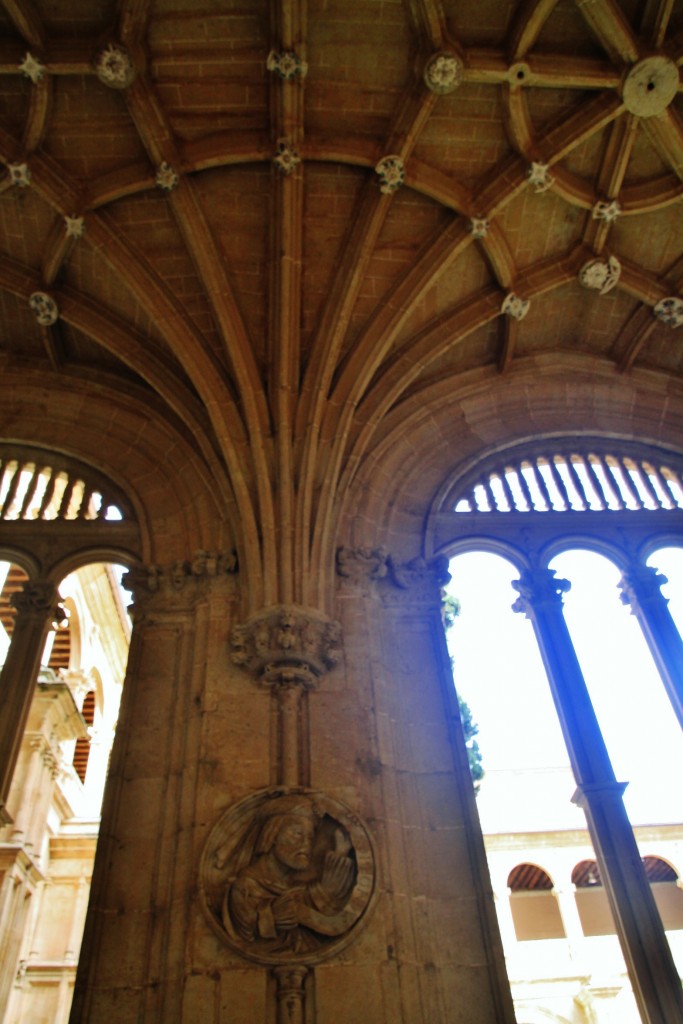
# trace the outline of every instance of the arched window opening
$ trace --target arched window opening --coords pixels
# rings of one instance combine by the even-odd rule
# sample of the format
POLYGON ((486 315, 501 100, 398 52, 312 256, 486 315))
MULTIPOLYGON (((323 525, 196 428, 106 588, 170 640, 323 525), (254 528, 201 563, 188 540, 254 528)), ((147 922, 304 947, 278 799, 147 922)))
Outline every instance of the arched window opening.
POLYGON ((534 864, 524 863, 516 866, 508 875, 508 887, 510 891, 510 904, 517 941, 564 938, 565 932, 559 908, 553 892, 553 883, 546 871, 534 864))
POLYGON ((648 565, 655 568, 666 577, 667 582, 662 585, 661 592, 668 604, 668 608, 680 634, 683 635, 683 589, 676 584, 683 579, 683 536, 680 545, 676 547, 670 546, 662 547, 653 552, 647 560, 648 565))
POLYGON ((558 441, 556 446, 548 446, 532 455, 510 452, 500 461, 494 459, 459 492, 453 508, 455 512, 501 512, 630 511, 683 509, 683 480, 680 469, 666 461, 634 454, 629 456, 600 444, 597 449, 588 443, 580 444, 574 441, 558 441))
POLYGON ((670 931, 683 929, 683 889, 680 884, 679 875, 672 865, 662 858, 657 856, 650 855, 643 858, 645 869, 665 928, 670 931))
MULTIPOLYGON (((126 664, 130 632, 118 567, 89 563, 68 576, 58 585, 60 614, 45 646, 6 803, 6 820, 0 827, 4 866, 13 879, 13 885, 0 887, 0 942, 9 980, 20 965, 24 984, 4 994, 11 1019, 34 1019, 49 974, 49 1019, 65 1023, 84 923, 98 831, 100 809, 126 664), (77 644, 71 644, 71 625, 76 626, 77 644), (57 1011, 54 992, 63 992, 57 1011)), ((20 628, 22 608, 40 609, 45 591, 19 566, 0 562, 0 664, 4 664, 20 628), (20 600, 25 587, 29 598, 20 600)))
MULTIPOLYGON (((537 854, 558 887, 551 893, 565 926, 571 959, 590 949, 613 974, 625 999, 630 999, 627 963, 637 1000, 641 979, 634 960, 649 935, 647 956, 664 968, 670 990, 678 989, 678 977, 662 926, 668 931, 674 956, 683 954, 677 939, 680 883, 670 877, 654 882, 648 860, 639 870, 636 842, 643 852, 656 840, 666 852, 680 841, 680 798, 675 780, 683 777, 679 725, 683 725, 683 548, 665 548, 683 534, 683 457, 674 453, 608 439, 560 438, 499 452, 467 470, 440 493, 428 524, 429 552, 454 554, 449 592, 462 608, 449 637, 456 687, 467 702, 477 725, 485 775, 477 799, 514 993, 515 970, 528 971, 530 960, 514 945, 525 932, 514 904, 535 894, 514 885, 507 912, 502 896, 503 868, 513 847, 533 866, 537 854), (504 585, 507 623, 496 616, 498 576, 491 570, 491 551, 510 554, 517 596, 504 585), (512 602, 533 629, 538 646, 527 664, 512 642, 512 602), (546 729, 542 698, 530 689, 540 649, 545 663, 539 685, 553 696, 552 725, 546 729), (476 585, 482 592, 477 629, 468 615, 474 606, 464 570, 470 557, 476 585), (546 746, 551 735, 557 740, 546 763, 534 762, 535 740, 546 746), (497 724, 489 719, 487 690, 496 689, 497 724), (574 873, 567 861, 570 847, 578 854, 574 873), (535 816, 542 806, 549 816, 542 822, 535 816), (632 896, 638 914, 626 910, 632 896), (597 841, 593 852, 586 824, 597 841), (611 809, 601 817, 600 800, 611 809), (564 792, 558 789, 564 766, 564 792)), ((568 961, 563 970, 569 978, 575 966, 568 961)), ((540 978, 549 962, 539 961, 540 978)))
POLYGON ((28 580, 28 575, 20 566, 12 563, 0 562, 0 580, 2 584, 0 592, 0 623, 2 627, 0 634, 0 662, 4 663, 5 656, 14 631, 14 625, 16 614, 16 610, 12 602, 12 598, 23 589, 24 585, 28 580))
MULTIPOLYGON (((90 735, 77 738, 73 758, 73 766, 82 783, 85 780, 90 753, 91 743, 90 735)), ((92 727, 94 723, 95 713, 95 691, 89 690, 85 697, 81 711, 84 720, 87 726, 92 727)))
POLYGON ((605 892, 597 863, 593 860, 584 860, 577 864, 572 872, 571 879, 576 888, 575 895, 576 905, 584 935, 589 936, 610 935, 615 933, 614 923, 605 892))
POLYGON ((671 780, 683 777, 683 748, 677 723, 641 630, 630 609, 620 601, 618 585, 621 573, 612 562, 595 552, 572 550, 560 554, 549 563, 559 576, 571 580, 571 588, 564 596, 564 614, 617 779, 628 784, 623 797, 632 825, 680 822, 681 802, 671 780))
POLYGON ((72 459, 66 459, 53 452, 45 452, 26 446, 0 445, 0 520, 86 521, 124 519, 132 515, 125 499, 105 478, 90 467, 80 465, 72 459))

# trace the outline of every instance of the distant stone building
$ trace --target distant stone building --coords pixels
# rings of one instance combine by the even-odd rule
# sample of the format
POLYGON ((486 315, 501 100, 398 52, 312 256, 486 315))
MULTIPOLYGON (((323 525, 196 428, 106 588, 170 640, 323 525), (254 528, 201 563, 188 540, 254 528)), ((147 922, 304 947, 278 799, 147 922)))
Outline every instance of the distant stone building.
MULTIPOLYGON (((0 1021, 4 1024, 35 1023, 64 1024, 68 1020, 91 880, 104 784, 117 718, 128 649, 130 626, 121 601, 119 587, 109 567, 92 565, 68 576, 60 586, 60 619, 50 631, 7 806, 14 821, 0 830, 0 948, 0 1021)), ((0 643, 5 650, 12 638, 14 614, 10 598, 21 589, 27 577, 18 567, 0 563, 0 615, 3 627, 0 643)))

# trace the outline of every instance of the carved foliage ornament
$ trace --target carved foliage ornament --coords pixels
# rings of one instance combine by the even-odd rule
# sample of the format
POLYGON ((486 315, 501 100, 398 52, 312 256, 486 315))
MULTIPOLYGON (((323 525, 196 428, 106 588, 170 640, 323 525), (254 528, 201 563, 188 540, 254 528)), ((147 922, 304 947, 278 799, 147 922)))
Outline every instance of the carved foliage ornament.
POLYGON ((39 324, 43 326, 51 326, 59 319, 59 311, 56 301, 48 294, 42 291, 38 291, 31 294, 29 301, 30 307, 34 313, 39 324))
POLYGON ((608 225, 614 223, 621 214, 621 206, 618 200, 614 199, 608 202, 606 201, 599 201, 593 206, 592 215, 592 219, 602 220, 608 225))
POLYGON ((7 164, 11 184, 24 188, 29 186, 31 182, 31 174, 30 169, 27 163, 11 163, 7 164))
POLYGON ((631 605, 633 613, 644 603, 653 602, 657 604, 668 604, 668 600, 661 592, 661 587, 668 582, 668 578, 655 567, 637 564, 629 567, 624 572, 618 586, 621 591, 620 598, 623 605, 631 605))
POLYGON ((264 964, 315 964, 338 952, 348 943, 368 912, 375 886, 375 862, 369 834, 360 819, 342 803, 317 791, 280 788, 257 793, 227 810, 214 827, 205 845, 200 868, 200 898, 214 932, 234 949, 252 961, 264 964))
POLYGON ((29 52, 27 52, 23 62, 19 64, 19 69, 24 75, 30 79, 33 84, 37 84, 41 81, 45 74, 46 69, 39 59, 35 57, 29 52))
POLYGON ((366 547, 352 548, 342 547, 338 549, 336 559, 338 575, 355 583, 380 580, 385 578, 399 589, 407 590, 414 586, 429 585, 444 586, 450 579, 447 557, 438 557, 428 562, 420 557, 405 563, 399 563, 392 558, 384 546, 372 549, 366 547))
POLYGON ((175 170, 166 162, 162 162, 157 171, 155 180, 157 186, 163 190, 169 192, 175 189, 179 183, 179 176, 175 170))
POLYGON ((653 311, 656 317, 662 322, 672 327, 678 327, 683 325, 683 299, 674 296, 665 298, 661 300, 654 306, 653 311))
POLYGON ((65 221, 66 237, 76 239, 81 238, 85 230, 84 216, 78 216, 74 214, 73 216, 65 215, 65 221))
POLYGON ((179 560, 167 566, 155 565, 139 567, 131 570, 125 574, 122 581, 125 588, 131 590, 137 597, 144 593, 153 594, 163 590, 177 591, 183 589, 188 581, 222 576, 237 573, 237 561, 235 553, 213 552, 201 550, 196 552, 191 561, 179 560))
POLYGON ((520 322, 528 313, 530 306, 530 300, 524 299, 511 291, 504 300, 501 306, 501 312, 520 322))
POLYGON ((312 681, 337 664, 341 656, 341 625, 335 621, 297 606, 282 605, 267 610, 251 619, 246 623, 234 627, 231 639, 232 660, 259 677, 281 676, 288 666, 305 666, 304 675, 312 681))
POLYGON ((473 238, 480 239, 487 236, 489 229, 489 221, 482 217, 475 217, 470 219, 470 231, 473 238))
POLYGON ((440 52, 433 55, 426 64, 423 77, 426 85, 433 93, 441 95, 453 92, 462 82, 464 68, 461 60, 453 54, 446 52, 440 52))
POLYGON ((274 73, 284 80, 289 81, 299 76, 303 78, 306 74, 308 69, 307 63, 301 60, 294 51, 283 51, 279 53, 272 49, 268 56, 266 64, 267 70, 274 73))
POLYGON ((523 613, 530 617, 537 608, 542 605, 561 606, 563 602, 563 595, 571 589, 570 581, 557 577, 555 571, 545 568, 520 572, 520 579, 512 581, 512 587, 520 594, 512 606, 513 611, 523 613))
POLYGON ((125 89, 133 82, 136 72, 131 56, 121 44, 111 42, 97 54, 94 65, 97 76, 101 82, 111 88, 125 89))
POLYGON ((579 273, 579 279, 581 284, 588 289, 598 291, 601 295, 607 293, 614 288, 618 281, 621 273, 621 264, 615 256, 610 256, 608 260, 598 258, 591 260, 584 264, 579 273))
POLYGON ((398 190, 405 180, 405 174, 403 160, 397 155, 388 155, 380 160, 374 168, 379 177, 380 181, 380 191, 384 194, 391 194, 398 190))
POLYGON ((545 192, 553 185, 555 178, 550 174, 549 165, 541 162, 532 162, 528 171, 528 178, 529 184, 533 186, 534 192, 538 194, 545 192))
POLYGON ((295 150, 287 139, 283 138, 278 140, 276 154, 274 158, 274 162, 279 171, 285 176, 289 176, 301 162, 301 158, 298 152, 295 150))
POLYGON ((65 613, 58 603, 59 596, 55 586, 52 582, 39 580, 25 583, 21 591, 14 593, 10 598, 10 604, 20 612, 28 612, 51 613, 54 619, 61 621, 65 618, 65 613))

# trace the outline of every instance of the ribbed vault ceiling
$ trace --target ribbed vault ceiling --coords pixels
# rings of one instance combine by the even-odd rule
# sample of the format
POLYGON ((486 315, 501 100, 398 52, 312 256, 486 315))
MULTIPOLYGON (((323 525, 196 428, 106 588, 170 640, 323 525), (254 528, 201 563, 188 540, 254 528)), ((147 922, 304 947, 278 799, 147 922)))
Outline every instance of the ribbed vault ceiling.
POLYGON ((678 69, 683 59, 683 6, 673 0, 288 0, 1 0, 0 36, 0 309, 4 365, 25 364, 50 380, 77 378, 124 400, 127 389, 145 389, 215 482, 216 493, 238 509, 240 560, 260 582, 252 602, 313 599, 304 582, 326 556, 339 504, 338 480, 350 482, 379 422, 409 396, 472 368, 492 366, 504 377, 524 356, 575 353, 612 362, 616 375, 642 368, 682 376, 682 285, 683 118, 678 69), (41 325, 29 300, 44 292, 43 307, 41 325), (280 55, 302 64, 289 79, 280 55), (393 157, 383 178, 374 168, 387 156, 393 157))

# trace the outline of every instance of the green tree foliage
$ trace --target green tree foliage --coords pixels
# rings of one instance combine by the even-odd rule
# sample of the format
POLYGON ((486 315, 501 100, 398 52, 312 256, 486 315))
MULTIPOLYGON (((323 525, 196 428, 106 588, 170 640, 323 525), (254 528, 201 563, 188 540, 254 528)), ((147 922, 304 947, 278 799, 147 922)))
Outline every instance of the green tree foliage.
POLYGON ((468 756, 469 765, 475 791, 477 794, 484 774, 481 752, 476 737, 479 730, 478 726, 473 720, 471 711, 466 701, 458 694, 458 702, 468 756))
MULTIPOLYGON (((469 762, 475 793, 478 793, 481 781, 484 775, 484 771, 481 752, 476 738, 479 728, 473 719, 471 710, 465 700, 458 694, 457 696, 469 762)), ((442 610, 444 625, 446 632, 451 628, 460 612, 460 601, 449 593, 443 597, 442 610)), ((451 668, 453 672, 453 661, 451 657, 451 668)))

